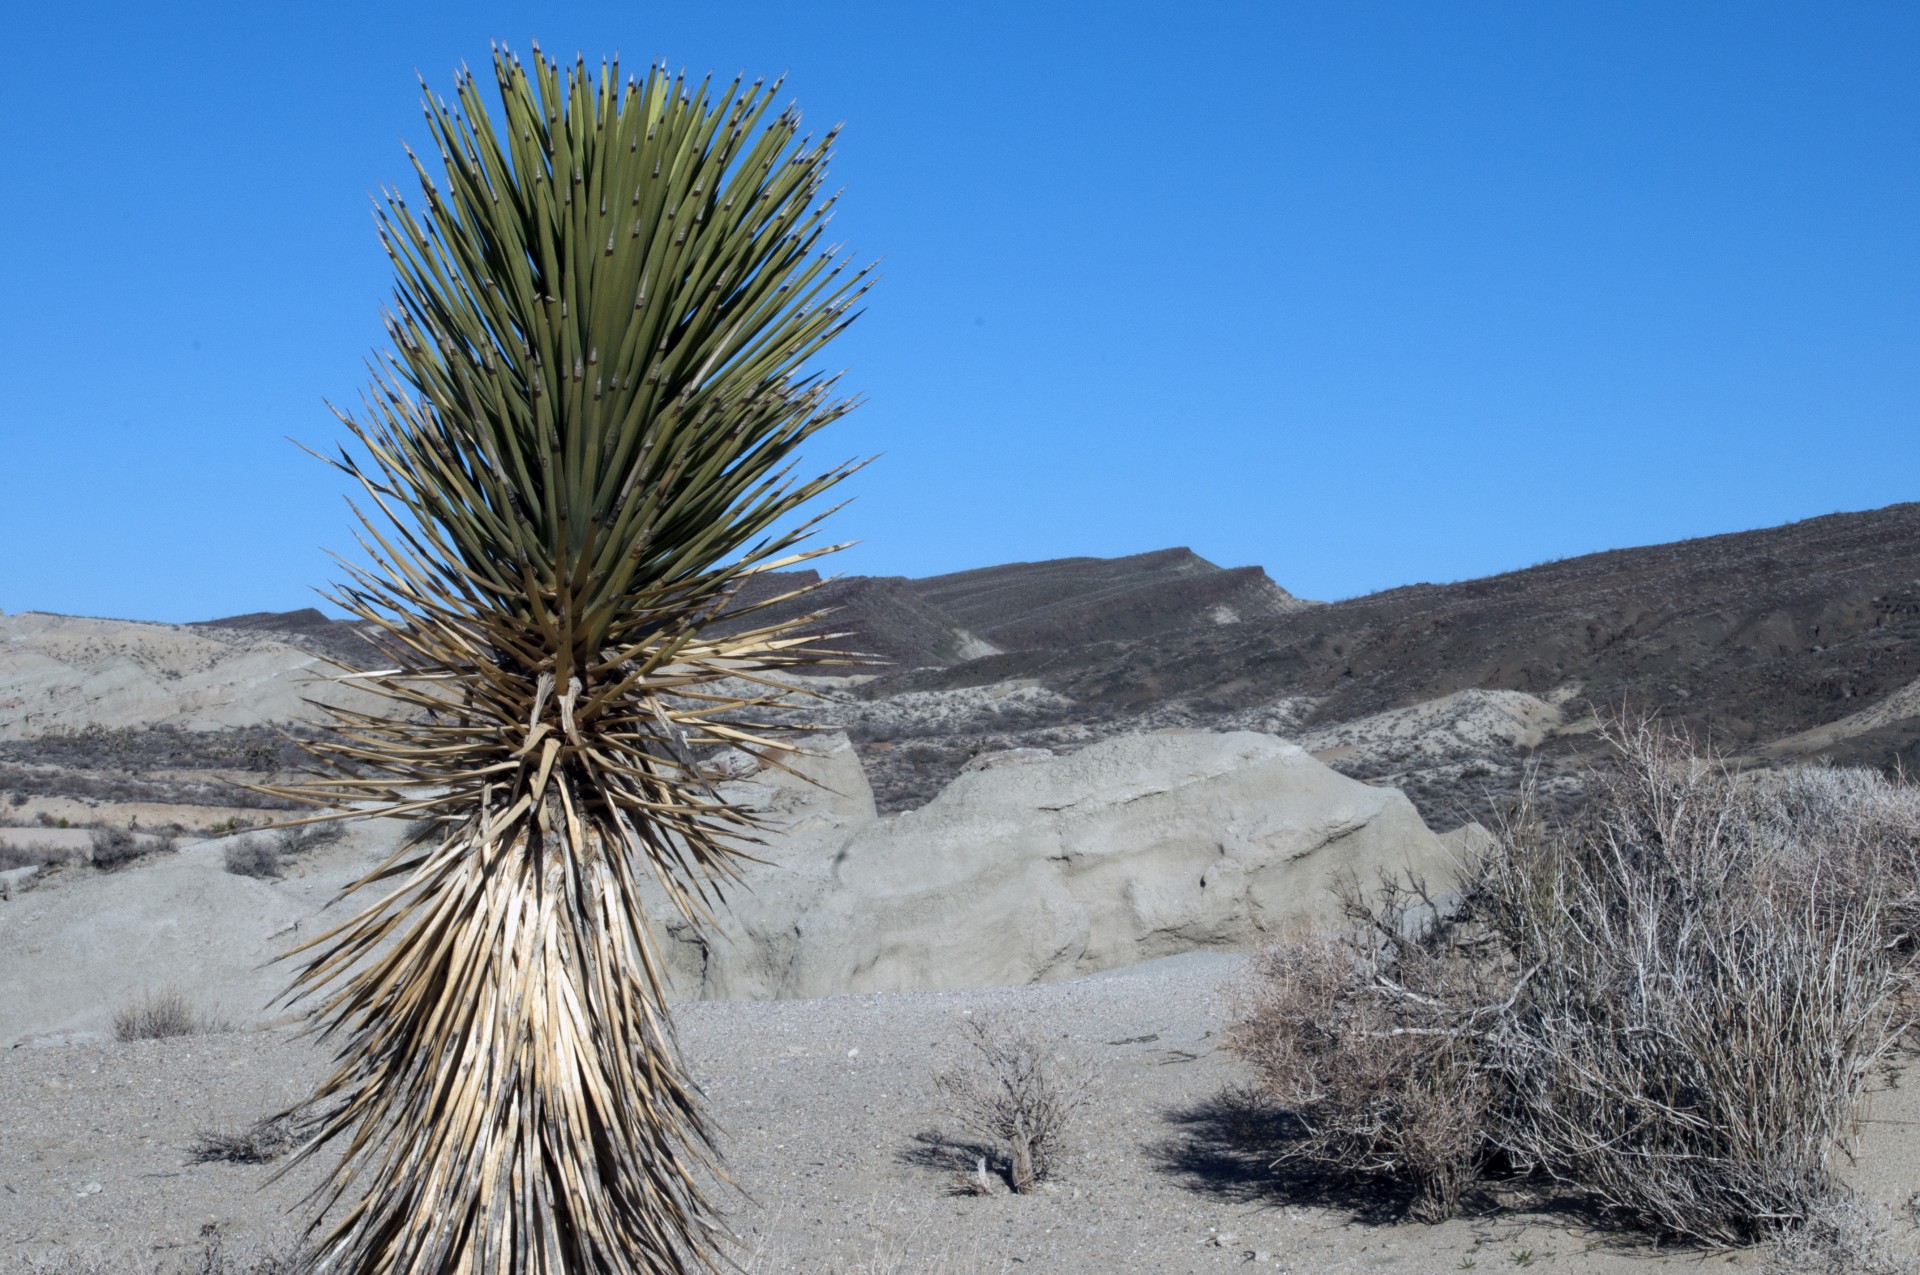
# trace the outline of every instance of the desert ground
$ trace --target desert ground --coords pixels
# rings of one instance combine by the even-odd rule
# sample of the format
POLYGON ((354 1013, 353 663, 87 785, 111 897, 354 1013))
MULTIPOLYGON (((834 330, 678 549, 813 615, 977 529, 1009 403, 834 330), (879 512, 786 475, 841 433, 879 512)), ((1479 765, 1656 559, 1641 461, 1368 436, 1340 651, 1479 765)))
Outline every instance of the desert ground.
MULTIPOLYGON (((768 1272, 1052 1272, 1075 1275, 1117 1272, 1542 1270, 1587 1273, 1760 1269, 1765 1253, 1658 1248, 1549 1205, 1486 1197, 1464 1217, 1434 1227, 1381 1219, 1391 1197, 1337 1194, 1276 1178, 1246 1149, 1245 1116, 1221 1097, 1244 1076, 1216 1046, 1236 958, 1198 953, 1061 983, 1014 989, 846 996, 800 1001, 686 1003, 679 1010, 685 1052, 708 1094, 738 1192, 722 1191, 747 1269, 768 1272), (961 1023, 979 1014, 1030 1027, 1091 1062, 1097 1080, 1058 1177, 1032 1194, 961 1195, 954 1183, 971 1158, 928 1077, 962 1055, 961 1023)), ((313 1163, 274 1181, 275 1166, 195 1161, 189 1151, 206 1129, 243 1127, 295 1100, 328 1063, 325 1048, 285 1027, 126 1043, 99 1042, 16 1048, 0 1056, 0 1250, 7 1270, 63 1255, 116 1258, 122 1271, 197 1252, 213 1232, 235 1253, 281 1249, 295 1232, 301 1198, 320 1176, 313 1163)), ((1902 1247, 1914 1248, 1908 1202, 1920 1174, 1919 1104, 1910 1085, 1876 1093, 1851 1179, 1895 1218, 1902 1247)))
MULTIPOLYGON (((1572 802, 1597 703, 1638 686, 1757 765, 1789 765, 1823 754, 1878 767, 1903 760, 1918 729, 1910 576, 1920 556, 1920 512, 1901 508, 1551 565, 1489 581, 1408 589, 1327 606, 1291 597, 1254 568, 1225 573, 1187 552, 1028 564, 920 581, 841 581, 831 586, 863 644, 896 664, 821 680, 796 715, 826 729, 812 783, 736 768, 720 779, 771 820, 768 858, 711 942, 657 918, 676 984, 681 1044, 710 1104, 733 1184, 716 1183, 742 1265, 755 1272, 1102 1272, 1765 1269, 1796 1270, 1765 1250, 1658 1246, 1534 1185, 1482 1185, 1458 1218, 1434 1227, 1401 1221, 1390 1189, 1345 1190, 1269 1164, 1277 1113, 1245 1097, 1248 1069, 1222 1046, 1247 954, 1282 933, 1334 923, 1325 887, 1336 870, 1414 866, 1441 879, 1485 813, 1530 772, 1572 802), (982 1020, 1038 1039, 1090 1082, 1054 1175, 1025 1196, 975 1172, 981 1150, 933 1079, 969 1057, 965 1027, 982 1020), (1711 590, 1755 556, 1784 565, 1735 605, 1711 590)), ((0 617, 0 1272, 201 1272, 215 1248, 235 1274, 293 1244, 327 1155, 253 1163, 204 1156, 208 1134, 238 1134, 300 1100, 330 1064, 330 1044, 305 1035, 276 956, 319 929, 338 890, 394 846, 401 829, 378 825, 232 866, 288 810, 239 786, 284 776, 299 752, 281 734, 312 729, 330 660, 363 660, 361 637, 314 612, 178 626, 38 615, 0 617), (204 1029, 167 1039, 116 1040, 115 1014, 160 992, 183 996, 204 1029), (98 837, 124 831, 141 854, 103 871, 98 837)), ((1899 1252, 1920 1256, 1920 1107, 1904 1056, 1877 1078, 1853 1156, 1842 1170, 1899 1252)))

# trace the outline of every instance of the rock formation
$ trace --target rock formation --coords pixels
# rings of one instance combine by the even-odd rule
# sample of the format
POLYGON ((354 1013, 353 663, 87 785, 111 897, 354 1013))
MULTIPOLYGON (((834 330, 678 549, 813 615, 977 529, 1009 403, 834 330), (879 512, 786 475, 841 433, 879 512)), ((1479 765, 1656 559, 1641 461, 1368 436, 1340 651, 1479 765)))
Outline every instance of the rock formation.
POLYGON ((807 798, 792 781, 766 788, 763 804, 784 822, 767 867, 754 870, 718 933, 699 940, 670 917, 674 970, 683 992, 710 997, 785 997, 1015 984, 1070 977, 1169 954, 1202 949, 1244 950, 1290 930, 1327 928, 1340 922, 1332 886, 1345 873, 1367 884, 1381 872, 1418 872, 1438 890, 1450 884, 1453 857, 1400 793, 1345 779, 1286 741, 1260 734, 1179 731, 1111 739, 1062 757, 1035 750, 982 757, 929 805, 890 817, 862 817, 871 802, 850 750, 839 744, 816 763, 818 778, 841 789, 839 813, 807 798))

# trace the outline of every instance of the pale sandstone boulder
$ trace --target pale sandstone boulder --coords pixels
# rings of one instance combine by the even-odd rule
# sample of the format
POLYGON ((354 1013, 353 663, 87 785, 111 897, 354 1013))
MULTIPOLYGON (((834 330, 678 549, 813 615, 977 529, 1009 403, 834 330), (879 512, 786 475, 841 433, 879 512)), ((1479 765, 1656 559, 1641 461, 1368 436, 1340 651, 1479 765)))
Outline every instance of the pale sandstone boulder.
POLYGON ((764 861, 743 865, 743 880, 725 890, 725 906, 716 909, 714 925, 697 928, 685 922, 657 891, 649 900, 657 937, 667 954, 671 990, 678 996, 702 999, 763 999, 783 996, 800 931, 799 918, 830 887, 833 863, 850 836, 877 819, 873 795, 860 760, 845 733, 815 735, 805 742, 807 753, 786 758, 787 771, 762 766, 739 753, 722 757, 714 767, 737 776, 718 785, 725 798, 757 810, 767 826, 759 844, 742 847, 764 861))
POLYGON ((1333 928, 1341 919, 1332 887, 1343 872, 1369 882, 1381 872, 1418 872, 1436 892, 1452 886, 1454 858, 1401 793, 1341 777, 1291 743, 1255 733, 1170 732, 1115 738, 1059 758, 1028 749, 971 767, 926 807, 882 820, 795 822, 770 851, 780 870, 753 872, 750 895, 734 899, 718 933, 701 945, 681 926, 673 958, 678 987, 690 995, 803 997, 859 992, 975 987, 1051 980, 1198 949, 1244 950, 1289 931, 1333 928))
MULTIPOLYGON (((653 907, 676 995, 707 998, 808 997, 867 991, 972 987, 1063 978, 1182 952, 1245 950, 1290 929, 1332 928, 1340 919, 1329 886, 1343 870, 1368 881, 1380 871, 1421 871, 1436 894, 1451 887, 1452 858, 1400 793, 1341 778, 1295 746, 1267 735, 1187 732, 1116 738, 1064 757, 1034 750, 984 757, 922 810, 877 818, 864 773, 845 736, 818 736, 789 773, 759 768, 719 783, 724 794, 763 810, 768 835, 709 932, 699 936, 656 899, 653 907)), ((176 987, 200 1008, 244 1028, 279 1019, 287 1010, 272 1003, 293 971, 271 959, 348 915, 321 911, 345 883, 390 853, 402 825, 378 820, 301 859, 284 881, 259 881, 224 871, 224 841, 204 842, 106 874, 72 868, 49 886, 16 889, 0 905, 0 1045, 106 1034, 114 1011, 149 991, 176 987)))

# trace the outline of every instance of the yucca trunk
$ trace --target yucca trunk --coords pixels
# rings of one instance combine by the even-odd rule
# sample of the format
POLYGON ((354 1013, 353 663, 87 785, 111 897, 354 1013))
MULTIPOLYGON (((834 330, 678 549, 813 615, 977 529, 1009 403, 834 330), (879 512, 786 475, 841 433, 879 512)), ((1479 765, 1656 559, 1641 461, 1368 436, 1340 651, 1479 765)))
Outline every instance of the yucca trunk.
POLYGON ((774 89, 692 87, 660 70, 623 84, 617 65, 561 74, 536 52, 531 72, 502 50, 493 59, 503 106, 493 118, 471 75, 461 77, 455 106, 427 98, 446 189, 415 159, 425 201, 417 212, 390 194, 379 220, 397 275, 391 351, 360 414, 341 416, 363 449, 337 459, 372 501, 359 513, 366 557, 334 599, 378 632, 393 667, 355 677, 389 700, 388 715, 336 712, 336 736, 313 747, 324 773, 276 792, 359 815, 419 819, 395 858, 348 889, 385 892, 353 918, 302 948, 294 993, 316 995, 316 1026, 339 1046, 337 1068, 315 1094, 320 1147, 344 1151, 317 1197, 315 1267, 349 1274, 679 1272, 713 1264, 722 1241, 707 1186, 721 1178, 697 1092, 679 1060, 642 893, 655 889, 694 922, 710 918, 755 826, 702 776, 701 752, 722 743, 770 756, 787 747, 762 711, 787 692, 778 672, 835 657, 784 626, 743 627, 730 601, 749 574, 804 559, 789 514, 847 472, 787 483, 795 448, 848 409, 804 365, 844 324, 865 282, 817 247, 827 208, 816 202, 831 138, 805 142, 791 110, 768 119, 774 89))

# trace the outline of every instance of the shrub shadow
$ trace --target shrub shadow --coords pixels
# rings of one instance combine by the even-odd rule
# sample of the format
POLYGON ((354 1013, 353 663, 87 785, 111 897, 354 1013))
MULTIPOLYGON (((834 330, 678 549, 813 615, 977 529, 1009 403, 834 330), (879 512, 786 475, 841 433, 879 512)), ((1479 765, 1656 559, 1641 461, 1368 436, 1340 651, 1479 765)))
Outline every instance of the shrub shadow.
POLYGON ((1344 1181, 1280 1160, 1288 1143, 1302 1136, 1302 1128, 1293 1113, 1262 1102, 1243 1091, 1231 1089, 1193 1104, 1164 1111, 1162 1118, 1174 1132, 1144 1148, 1147 1158, 1159 1171, 1178 1180, 1189 1190, 1243 1204, 1302 1205, 1339 1210, 1360 1223, 1387 1224, 1403 1218, 1413 1193, 1397 1183, 1344 1181))
MULTIPOLYGON (((1344 1179, 1280 1160, 1288 1144, 1304 1133, 1294 1114, 1234 1088, 1198 1102, 1161 1113, 1172 1134, 1144 1147, 1149 1163, 1190 1190, 1238 1204, 1319 1208, 1343 1214, 1348 1221, 1377 1226, 1403 1224, 1415 1192, 1394 1181, 1344 1179)), ((1669 1236, 1664 1240, 1626 1226, 1591 1199, 1527 1174, 1500 1177, 1478 1180, 1464 1192, 1457 1217, 1480 1227, 1514 1226, 1543 1221, 1579 1232, 1590 1249, 1644 1254, 1650 1251, 1693 1253, 1708 1251, 1669 1236)))
POLYGON ((939 1129, 929 1128, 913 1134, 909 1145, 896 1152, 895 1162, 926 1170, 942 1173, 972 1173, 983 1157, 992 1171, 997 1172, 1005 1157, 999 1149, 972 1139, 951 1137, 939 1129))
POLYGON ((947 1180, 950 1194, 963 1195, 987 1194, 999 1189, 1012 1189, 1010 1169, 1002 1152, 984 1142, 950 1137, 941 1130, 930 1128, 913 1134, 910 1145, 895 1153, 896 1162, 939 1174, 947 1180))

